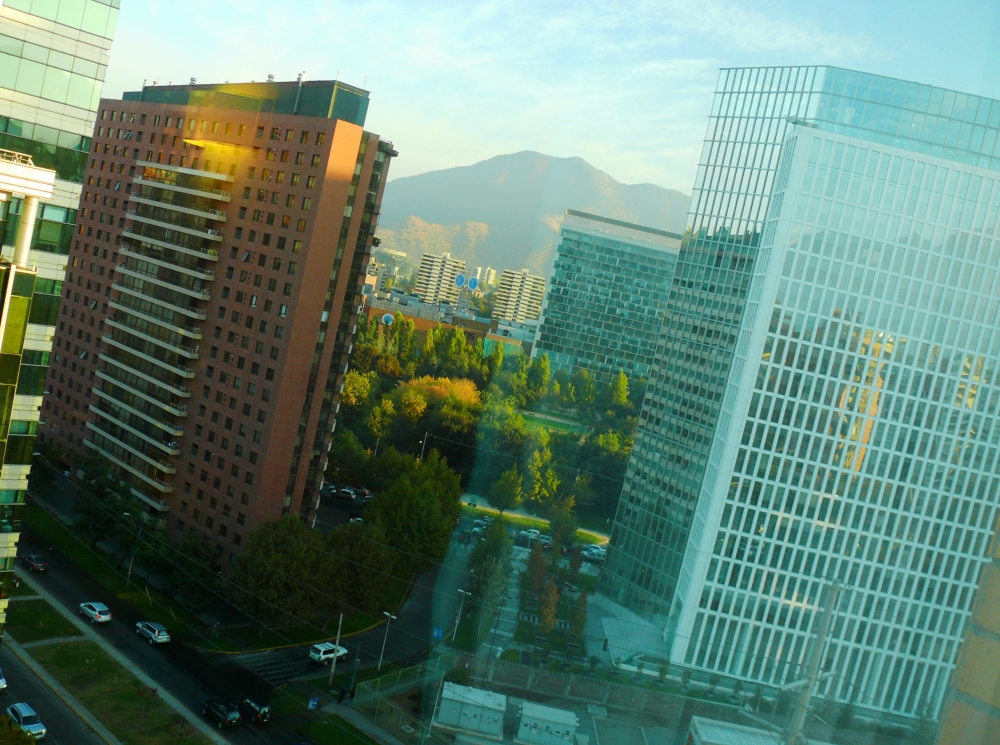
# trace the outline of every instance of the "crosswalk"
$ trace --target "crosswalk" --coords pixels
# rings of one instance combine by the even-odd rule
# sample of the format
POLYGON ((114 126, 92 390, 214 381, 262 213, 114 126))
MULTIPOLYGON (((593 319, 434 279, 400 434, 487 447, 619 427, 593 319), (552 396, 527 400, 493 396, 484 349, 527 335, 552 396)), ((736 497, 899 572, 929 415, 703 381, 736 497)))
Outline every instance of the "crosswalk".
POLYGON ((316 669, 314 664, 308 659, 306 648, 302 647, 288 649, 249 653, 234 656, 233 661, 251 670, 272 685, 279 686, 293 679, 316 669))

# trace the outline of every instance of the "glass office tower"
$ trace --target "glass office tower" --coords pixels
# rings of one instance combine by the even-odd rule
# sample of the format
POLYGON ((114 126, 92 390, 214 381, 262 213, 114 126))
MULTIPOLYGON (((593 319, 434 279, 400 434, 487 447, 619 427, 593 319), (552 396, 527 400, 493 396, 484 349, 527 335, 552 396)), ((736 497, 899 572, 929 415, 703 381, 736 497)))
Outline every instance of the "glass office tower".
POLYGON ((613 532, 604 592, 662 624, 675 661, 744 679, 779 685, 798 678, 822 589, 834 577, 845 583, 824 665, 833 672, 816 693, 862 706, 910 715, 941 702, 994 521, 1000 392, 993 382, 1000 346, 995 279, 1000 246, 994 239, 1000 198, 1000 102, 901 81, 830 68, 727 69, 721 74, 666 317, 613 532))
POLYGON ((681 236, 660 230, 573 210, 567 210, 544 304, 533 356, 547 354, 553 371, 564 370, 571 375, 584 368, 599 382, 606 384, 623 370, 632 382, 648 377, 676 264, 681 236))
POLYGON ((0 580, 0 624, 5 617, 7 589, 17 547, 20 519, 50 357, 63 283, 93 127, 120 0, 5 0, 0 8, 0 194, 0 237, 3 247, 0 262, 0 447, 4 463, 0 469, 0 553, 5 559, 0 580))

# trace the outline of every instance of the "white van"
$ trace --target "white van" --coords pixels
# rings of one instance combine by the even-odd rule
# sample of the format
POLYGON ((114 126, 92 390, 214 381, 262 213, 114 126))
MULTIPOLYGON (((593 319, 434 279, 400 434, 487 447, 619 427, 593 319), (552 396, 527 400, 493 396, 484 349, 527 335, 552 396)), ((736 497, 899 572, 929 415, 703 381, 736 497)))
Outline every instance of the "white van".
POLYGON ((309 659, 316 664, 329 664, 335 657, 339 660, 348 655, 348 650, 329 642, 324 642, 311 646, 309 653, 309 659))

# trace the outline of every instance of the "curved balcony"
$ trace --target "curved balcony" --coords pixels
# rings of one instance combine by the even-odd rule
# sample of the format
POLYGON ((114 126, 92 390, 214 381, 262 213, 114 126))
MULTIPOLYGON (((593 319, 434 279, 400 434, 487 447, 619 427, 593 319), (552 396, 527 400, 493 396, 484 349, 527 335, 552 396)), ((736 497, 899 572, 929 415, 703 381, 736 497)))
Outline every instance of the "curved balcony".
POLYGON ((119 322, 109 317, 106 321, 106 325, 113 328, 117 328, 123 331, 156 345, 161 346, 179 355, 192 359, 197 359, 199 347, 189 347, 172 343, 171 342, 157 337, 149 335, 119 322))
MULTIPOLYGON (((133 388, 119 379, 106 374, 103 370, 96 371, 96 377, 107 381, 155 405, 176 416, 186 416, 186 406, 161 401, 133 388)), ((122 363, 104 355, 99 355, 99 359, 107 361, 132 374, 167 390, 180 397, 190 397, 191 393, 190 389, 171 386, 163 382, 146 376, 122 363)))
POLYGON ((131 307, 123 305, 119 302, 113 300, 108 303, 110 308, 124 312, 142 319, 146 321, 166 328, 180 335, 200 341, 203 337, 201 329, 193 326, 181 326, 163 318, 156 316, 152 316, 141 312, 131 307))
POLYGON ((102 336, 103 343, 113 347, 121 349, 139 358, 163 368, 184 378, 194 378, 195 374, 194 370, 190 368, 175 365, 147 354, 114 339, 111 334, 106 334, 102 336))
MULTIPOLYGON (((176 473, 176 466, 168 461, 147 454, 120 439, 99 426, 97 421, 88 419, 87 428, 98 433, 118 446, 148 463, 155 468, 167 474, 172 474, 176 473)), ((119 422, 112 420, 116 425, 121 426, 119 422)))
MULTIPOLYGON (((158 420, 148 414, 126 404, 105 391, 99 386, 95 386, 92 391, 100 398, 109 402, 113 405, 121 408, 175 437, 183 437, 184 427, 158 420)), ((168 409, 159 402, 153 402, 148 397, 128 388, 117 381, 113 381, 116 385, 145 400, 171 413, 168 409)))
POLYGON ((219 261, 219 252, 213 248, 193 248, 190 246, 182 246, 176 243, 172 243, 138 233, 130 227, 126 227, 122 229, 122 235, 127 238, 130 236, 134 240, 163 248, 168 248, 172 251, 189 254, 210 261, 219 261))
POLYGON ((143 272, 128 268, 126 264, 122 263, 116 266, 116 271, 127 276, 132 276, 168 289, 174 291, 182 293, 200 300, 208 300, 211 296, 211 292, 206 290, 193 290, 161 279, 143 272))
POLYGON ((148 295, 138 290, 125 286, 123 283, 116 281, 113 286, 115 290, 169 308, 189 317, 204 321, 207 317, 206 311, 196 308, 175 305, 163 299, 148 295))
POLYGON ((215 241, 223 241, 223 231, 218 231, 211 229, 200 230, 158 220, 141 215, 135 211, 131 211, 126 214, 129 219, 162 228, 168 230, 176 231, 197 237, 215 241))
POLYGON ((167 261, 138 252, 134 250, 125 243, 119 248, 119 254, 127 256, 131 256, 143 261, 175 271, 208 281, 213 281, 215 276, 213 271, 209 270, 185 266, 167 261))
POLYGON ((174 210, 180 213, 215 221, 222 222, 226 222, 228 218, 225 212, 212 209, 201 210, 196 208, 188 207, 167 201, 160 201, 151 199, 133 194, 130 198, 131 202, 159 208, 174 210))
POLYGON ((180 454, 180 448, 177 442, 171 441, 165 442, 154 438, 149 435, 126 424, 120 419, 115 416, 113 412, 105 411, 95 404, 91 404, 88 409, 95 414, 113 423, 118 427, 141 439, 148 444, 169 455, 176 456, 180 454))

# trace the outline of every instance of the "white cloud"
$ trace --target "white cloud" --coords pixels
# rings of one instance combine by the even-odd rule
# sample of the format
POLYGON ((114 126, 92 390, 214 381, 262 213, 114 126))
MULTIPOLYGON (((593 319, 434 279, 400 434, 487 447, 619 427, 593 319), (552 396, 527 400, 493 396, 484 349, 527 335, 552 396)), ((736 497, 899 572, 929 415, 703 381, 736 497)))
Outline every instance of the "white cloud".
POLYGON ((799 21, 761 2, 734 3, 723 0, 592 0, 588 2, 520 0, 305 1, 221 0, 197 3, 192 0, 150 0, 123 5, 105 95, 139 87, 143 78, 165 82, 263 79, 269 72, 288 80, 304 68, 311 79, 339 77, 373 91, 367 127, 394 141, 402 156, 393 166, 393 177, 473 162, 504 152, 532 149, 560 156, 579 155, 623 182, 647 181, 689 192, 719 66, 762 60, 766 64, 805 60, 838 63, 869 52, 865 37, 847 37, 828 32, 807 20, 799 21))

